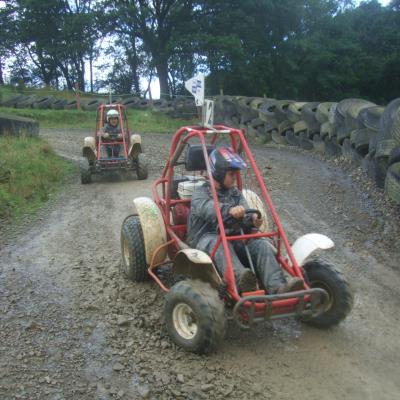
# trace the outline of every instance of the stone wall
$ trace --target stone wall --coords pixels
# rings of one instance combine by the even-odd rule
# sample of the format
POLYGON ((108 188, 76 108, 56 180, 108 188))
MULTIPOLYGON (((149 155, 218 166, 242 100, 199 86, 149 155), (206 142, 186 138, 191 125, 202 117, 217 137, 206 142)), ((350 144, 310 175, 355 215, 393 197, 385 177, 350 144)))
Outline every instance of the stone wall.
POLYGON ((15 116, 0 113, 0 136, 7 136, 5 135, 14 136, 26 136, 33 137, 39 135, 39 123, 32 119, 15 116))

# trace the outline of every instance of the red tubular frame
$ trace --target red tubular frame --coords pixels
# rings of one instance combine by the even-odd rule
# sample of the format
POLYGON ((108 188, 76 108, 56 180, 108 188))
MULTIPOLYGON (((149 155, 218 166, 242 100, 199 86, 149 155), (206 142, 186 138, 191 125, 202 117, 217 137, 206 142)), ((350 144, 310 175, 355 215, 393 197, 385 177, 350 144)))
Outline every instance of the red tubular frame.
MULTIPOLYGON (((243 150, 247 157, 251 167, 254 172, 264 200, 267 204, 271 215, 276 227, 276 231, 265 233, 255 233, 243 235, 226 236, 220 208, 216 206, 216 212, 219 228, 219 237, 211 253, 212 259, 221 243, 226 256, 227 266, 224 276, 228 293, 234 301, 239 301, 241 298, 237 291, 228 241, 256 238, 277 238, 277 260, 284 269, 291 275, 303 278, 302 272, 294 256, 288 240, 274 206, 266 188, 260 172, 256 164, 242 131, 221 125, 215 125, 213 130, 206 128, 194 126, 183 127, 179 129, 173 137, 168 160, 163 171, 162 177, 156 180, 152 186, 153 197, 162 214, 169 239, 168 245, 174 246, 177 251, 180 246, 175 234, 176 227, 171 227, 170 214, 171 205, 188 202, 187 200, 171 200, 171 190, 174 166, 170 163, 180 143, 187 143, 192 138, 197 136, 202 146, 208 176, 212 176, 207 152, 205 136, 213 133, 211 143, 215 143, 218 134, 230 134, 232 148, 237 152, 238 142, 242 144, 243 150), (282 242, 287 254, 287 258, 283 257, 281 253, 282 242), (162 186, 162 198, 157 190, 160 185, 162 186)), ((274 301, 274 308, 284 309, 295 306, 299 300, 295 298, 274 301)), ((218 204, 218 196, 213 180, 209 180, 214 204, 218 204)), ((156 265, 150 265, 149 270, 150 275, 156 280, 163 290, 169 291, 156 276, 153 271, 156 265)), ((261 312, 266 306, 262 304, 256 304, 255 310, 261 312)), ((239 172, 237 181, 239 189, 243 189, 239 172)))
POLYGON ((124 106, 120 104, 111 104, 109 105, 100 105, 97 111, 96 122, 96 127, 95 136, 97 144, 97 149, 96 160, 104 162, 111 164, 115 163, 119 160, 107 160, 101 158, 101 147, 106 145, 110 145, 123 144, 125 159, 128 159, 128 148, 130 144, 130 137, 126 137, 126 133, 129 133, 129 129, 128 122, 126 115, 126 111, 124 106), (98 135, 98 131, 104 126, 104 110, 108 108, 111 109, 116 109, 118 113, 119 125, 121 128, 122 137, 122 141, 104 142, 103 143, 101 135, 98 135))

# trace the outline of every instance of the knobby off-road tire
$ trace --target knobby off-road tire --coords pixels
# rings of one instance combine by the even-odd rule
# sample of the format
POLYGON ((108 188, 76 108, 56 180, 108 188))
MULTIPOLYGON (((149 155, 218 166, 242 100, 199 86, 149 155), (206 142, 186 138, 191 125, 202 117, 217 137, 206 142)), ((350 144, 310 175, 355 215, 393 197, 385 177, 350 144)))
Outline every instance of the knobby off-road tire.
POLYGON ((353 293, 343 274, 331 265, 327 263, 317 260, 313 260, 304 264, 305 276, 311 288, 321 288, 327 291, 329 298, 326 310, 320 315, 314 318, 305 319, 302 321, 320 328, 328 328, 339 323, 348 315, 352 308, 353 304, 353 293))
POLYGON ((81 183, 84 184, 90 184, 92 181, 91 173, 89 163, 87 159, 86 158, 80 161, 80 167, 81 183))
POLYGON ((121 239, 122 271, 127 278, 135 282, 142 282, 148 280, 149 276, 147 270, 145 244, 139 216, 129 216, 124 221, 121 230, 121 239))
POLYGON ((216 290, 211 287, 210 284, 197 280, 185 280, 177 283, 173 286, 166 296, 164 311, 166 326, 171 339, 179 346, 185 350, 199 354, 204 354, 209 353, 215 350, 225 335, 226 327, 226 319, 224 313, 224 305, 216 290))
POLYGON ((140 181, 141 180, 147 179, 148 175, 148 163, 145 154, 141 153, 138 154, 137 163, 137 171, 136 169, 137 177, 140 181))

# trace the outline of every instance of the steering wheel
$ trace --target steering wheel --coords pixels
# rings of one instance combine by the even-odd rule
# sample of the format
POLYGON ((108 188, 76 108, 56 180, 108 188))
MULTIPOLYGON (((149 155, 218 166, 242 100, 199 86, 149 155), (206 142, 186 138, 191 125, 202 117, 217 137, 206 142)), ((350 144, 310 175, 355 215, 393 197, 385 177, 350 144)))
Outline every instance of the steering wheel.
POLYGON ((237 219, 230 215, 224 218, 223 222, 225 227, 229 229, 240 230, 240 228, 245 229, 250 229, 254 227, 253 225, 253 221, 252 214, 257 214, 258 218, 262 218, 261 212, 257 209, 247 209, 246 208, 244 217, 241 219, 237 219))

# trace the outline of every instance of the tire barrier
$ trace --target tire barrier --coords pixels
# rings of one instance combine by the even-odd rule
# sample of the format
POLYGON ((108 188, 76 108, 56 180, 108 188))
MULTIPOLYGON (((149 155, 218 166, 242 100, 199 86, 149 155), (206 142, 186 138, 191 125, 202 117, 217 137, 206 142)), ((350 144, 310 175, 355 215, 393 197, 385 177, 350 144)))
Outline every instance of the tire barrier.
POLYGON ((386 175, 385 182, 385 192, 388 196, 390 198, 398 204, 400 204, 400 161, 391 165, 388 170, 386 175))
POLYGON ((64 107, 64 109, 68 109, 75 110, 77 109, 77 101, 75 100, 70 100, 69 102, 68 100, 64 107))
POLYGON ((94 100, 86 101, 82 101, 81 106, 82 110, 87 111, 95 111, 103 103, 101 100, 97 99, 92 99, 94 100))
MULTIPOLYGON (((339 102, 298 102, 294 100, 281 100, 270 98, 235 96, 215 96, 214 122, 242 129, 250 137, 256 138, 259 143, 273 142, 282 145, 298 146, 304 149, 335 157, 342 156, 348 159, 353 163, 362 167, 367 174, 379 187, 383 188, 389 197, 400 204, 400 198, 398 186, 400 155, 400 98, 394 99, 385 107, 357 98, 345 99, 339 102)), ((151 109, 156 112, 165 113, 175 118, 192 118, 198 116, 198 110, 192 98, 183 96, 170 100, 156 100, 152 102, 135 96, 126 96, 120 99, 113 97, 112 101, 124 104, 127 108, 142 109, 151 109)), ((77 101, 50 97, 40 97, 17 94, 8 97, 1 102, 2 107, 31 108, 77 109, 77 101)), ((87 111, 96 110, 98 106, 107 101, 99 99, 86 100, 82 99, 81 104, 82 109, 87 111)), ((16 132, 23 132, 18 128, 12 128, 16 132)), ((6 133, 11 130, 6 127, 6 133)), ((31 131, 36 132, 34 127, 31 131)))
POLYGON ((27 118, 9 115, 0 113, 0 136, 22 136, 37 137, 39 134, 39 124, 37 121, 27 118))
MULTIPOLYGON (((111 102, 114 103, 121 103, 127 108, 131 108, 139 110, 151 110, 158 113, 164 113, 174 118, 187 119, 191 119, 197 117, 199 113, 192 96, 180 96, 171 100, 163 99, 158 99, 153 101, 135 96, 125 96, 121 97, 112 96, 111 102)), ((49 108, 56 110, 60 110, 64 109, 71 110, 75 110, 78 108, 77 99, 70 100, 49 95, 40 97, 34 94, 30 95, 19 94, 10 96, 1 102, 0 106, 4 107, 44 109, 49 108)), ((267 99, 263 98, 256 98, 238 97, 235 102, 243 109, 243 114, 239 122, 246 124, 258 116, 258 108, 267 99), (242 103, 239 99, 243 99, 242 103)), ((89 99, 85 98, 81 98, 80 105, 81 110, 86 111, 95 111, 100 104, 109 103, 109 96, 89 99)), ((234 115, 228 111, 226 115, 226 120, 230 120, 234 115)), ((224 104, 218 105, 222 110, 227 106, 224 104)), ((239 118, 239 114, 235 115, 239 118)))
POLYGON ((39 109, 46 109, 51 108, 51 105, 53 101, 53 96, 44 96, 46 97, 41 97, 34 101, 32 105, 32 108, 39 109))
POLYGON ((35 95, 31 95, 29 96, 25 96, 19 100, 18 101, 14 106, 16 108, 32 108, 34 103, 37 99, 35 95))
POLYGON ((19 95, 14 95, 9 97, 1 102, 1 106, 6 107, 15 107, 16 104, 24 98, 28 97, 21 94, 17 94, 19 95))
POLYGON ((400 205, 400 98, 392 100, 385 108, 363 99, 352 98, 343 100, 339 102, 299 102, 292 100, 279 100, 271 98, 260 98, 237 96, 216 96, 214 118, 216 122, 242 129, 248 137, 252 137, 259 143, 265 143, 272 142, 281 145, 296 146, 334 157, 344 157, 364 170, 370 179, 379 187, 383 189, 389 198, 400 205))
POLYGON ((55 110, 60 110, 64 109, 67 103, 68 103, 67 100, 63 99, 57 99, 51 104, 51 108, 55 110))

